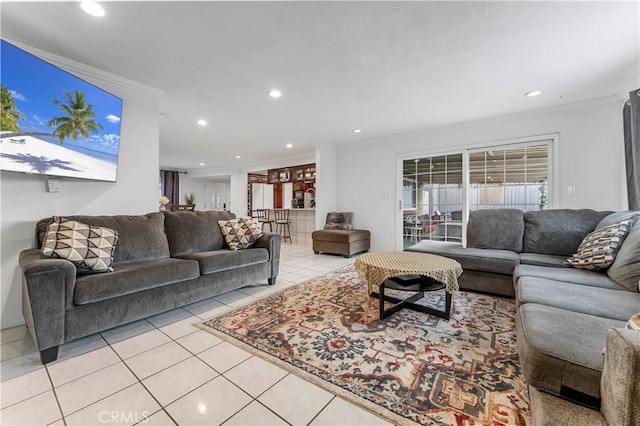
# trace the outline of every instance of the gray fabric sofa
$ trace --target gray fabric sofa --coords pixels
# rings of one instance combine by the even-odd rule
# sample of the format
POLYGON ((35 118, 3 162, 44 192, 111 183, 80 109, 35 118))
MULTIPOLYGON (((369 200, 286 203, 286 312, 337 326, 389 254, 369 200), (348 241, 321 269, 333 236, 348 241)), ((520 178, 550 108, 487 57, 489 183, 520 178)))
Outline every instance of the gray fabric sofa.
POLYGON ((614 263, 607 271, 587 271, 568 267, 563 262, 574 253, 584 237, 592 231, 628 218, 638 220, 640 212, 597 212, 590 210, 549 210, 525 213, 515 210, 486 210, 471 212, 467 234, 467 248, 452 244, 423 242, 407 249, 438 254, 460 261, 464 271, 459 280, 461 287, 515 297, 517 312, 516 318, 517 344, 524 375, 531 388, 532 406, 535 424, 576 424, 570 419, 589 418, 596 424, 640 425, 640 406, 636 403, 640 397, 640 332, 623 330, 628 320, 640 310, 640 221, 635 222, 619 251, 614 263), (605 368, 603 353, 605 345, 613 352, 609 368, 605 368), (602 411, 589 410, 571 402, 576 402, 602 411), (630 375, 623 386, 619 376, 630 375), (611 412, 612 405, 625 412, 611 412), (561 407, 566 411, 560 414, 554 412, 561 407), (576 410, 572 415, 567 409, 576 410))
POLYGON ((40 220, 36 226, 36 248, 21 252, 19 262, 23 275, 23 313, 28 327, 38 347, 43 365, 56 359, 59 345, 91 334, 265 280, 274 285, 278 273, 281 241, 279 234, 266 233, 250 249, 233 251, 228 248, 217 222, 234 218, 233 213, 176 211, 133 216, 66 216, 71 219, 90 225, 108 227, 118 231, 119 239, 114 255, 113 272, 94 274, 78 274, 75 265, 64 259, 43 257, 40 250, 50 218, 40 220))
POLYGON ((460 263, 464 271, 459 280, 460 288, 510 296, 515 295, 512 276, 517 265, 530 265, 550 267, 564 267, 563 261, 576 252, 584 236, 593 231, 598 223, 612 212, 598 212, 591 210, 571 210, 565 209, 525 212, 513 209, 496 209, 471 212, 467 226, 467 247, 463 247, 458 243, 454 243, 424 240, 406 250, 411 251, 428 252, 455 259, 460 263))

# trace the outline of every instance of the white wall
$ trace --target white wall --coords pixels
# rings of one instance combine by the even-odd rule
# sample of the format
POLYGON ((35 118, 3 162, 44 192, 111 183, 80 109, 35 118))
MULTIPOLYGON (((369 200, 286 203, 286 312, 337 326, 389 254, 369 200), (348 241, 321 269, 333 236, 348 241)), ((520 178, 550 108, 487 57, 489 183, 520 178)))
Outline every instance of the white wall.
POLYGON ((212 197, 214 189, 217 190, 220 196, 220 211, 226 203, 227 208, 230 202, 230 182, 218 180, 214 181, 203 178, 193 178, 192 173, 180 174, 180 203, 185 204, 185 194, 189 192, 195 195, 196 210, 212 210, 212 197))
MULTIPOLYGON (((337 171, 337 149, 335 145, 323 143, 316 148, 316 189, 315 196, 316 208, 315 215, 316 229, 323 229, 325 222, 327 213, 334 211, 342 211, 336 208, 337 204, 337 195, 339 190, 337 184, 337 171)), ((354 223, 359 226, 358 218, 354 218, 354 223)))
POLYGON ((337 172, 337 211, 354 211, 354 221, 358 227, 371 230, 372 236, 372 250, 396 250, 397 235, 401 227, 398 213, 398 201, 403 195, 397 192, 397 158, 399 154, 427 152, 435 153, 453 150, 479 144, 553 133, 559 133, 558 150, 558 204, 559 208, 589 208, 597 210, 626 210, 625 184, 620 171, 624 164, 622 118, 622 100, 616 97, 595 102, 518 115, 429 131, 400 135, 377 140, 372 143, 338 148, 337 172), (570 184, 576 188, 576 195, 567 195, 567 188, 570 184))
MULTIPOLYGON (((125 88, 121 80, 115 81, 110 76, 96 77, 99 71, 91 70, 91 75, 81 75, 84 79, 122 98, 123 106, 117 183, 109 183, 66 178, 60 178, 60 193, 45 193, 44 177, 6 172, 0 174, 1 201, 0 210, 0 266, 1 310, 0 327, 4 328, 24 323, 21 308, 21 272, 18 265, 19 252, 35 246, 35 223, 40 219, 55 215, 142 214, 158 210, 159 128, 158 118, 159 104, 158 95, 134 88, 135 84, 129 81, 125 88)), ((47 60, 68 69, 70 61, 47 56, 47 60)))

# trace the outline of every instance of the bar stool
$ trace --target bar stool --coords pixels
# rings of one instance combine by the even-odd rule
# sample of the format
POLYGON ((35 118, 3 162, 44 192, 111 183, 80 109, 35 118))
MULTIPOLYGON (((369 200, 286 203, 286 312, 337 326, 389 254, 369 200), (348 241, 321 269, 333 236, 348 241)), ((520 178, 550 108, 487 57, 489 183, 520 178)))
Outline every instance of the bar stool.
POLYGON ((255 212, 257 219, 258 217, 258 222, 263 224, 262 225, 263 229, 266 224, 268 224, 270 229, 268 230, 272 233, 272 224, 274 220, 270 218, 270 210, 268 209, 256 209, 255 212))
POLYGON ((275 214, 276 232, 281 234, 285 243, 288 238, 292 245, 292 241, 290 231, 290 222, 289 217, 290 209, 274 209, 275 214))

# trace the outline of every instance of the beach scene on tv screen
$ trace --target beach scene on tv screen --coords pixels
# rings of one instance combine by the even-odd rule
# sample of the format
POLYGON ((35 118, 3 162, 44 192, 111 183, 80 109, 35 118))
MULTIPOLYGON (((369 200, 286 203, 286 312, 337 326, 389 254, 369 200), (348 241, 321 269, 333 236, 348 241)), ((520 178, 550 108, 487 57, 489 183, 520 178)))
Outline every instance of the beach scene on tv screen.
POLYGON ((2 107, 0 129, 0 170, 38 174, 108 181, 116 181, 120 136, 120 127, 122 100, 115 96, 2 40, 0 53, 2 58, 0 89, 2 107))

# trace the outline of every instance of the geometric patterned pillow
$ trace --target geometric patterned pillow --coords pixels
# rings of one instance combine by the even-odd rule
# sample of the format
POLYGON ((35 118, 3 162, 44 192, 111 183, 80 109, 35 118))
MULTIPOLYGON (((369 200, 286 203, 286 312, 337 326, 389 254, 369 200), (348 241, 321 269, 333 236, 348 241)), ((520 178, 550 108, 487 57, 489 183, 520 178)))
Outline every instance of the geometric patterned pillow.
POLYGON ((54 216, 48 227, 41 253, 46 256, 67 259, 80 268, 95 272, 110 272, 114 270, 111 266, 118 238, 118 232, 108 228, 88 225, 61 217, 54 216))
POLYGON ((246 249, 254 245, 257 240, 264 235, 261 230, 253 221, 250 217, 227 220, 222 220, 218 221, 222 233, 231 250, 237 250, 246 249))
POLYGON ((593 270, 606 269, 612 265, 619 249, 630 230, 633 221, 629 219, 609 226, 604 227, 585 236, 576 253, 570 258, 564 262, 578 269, 593 270))

